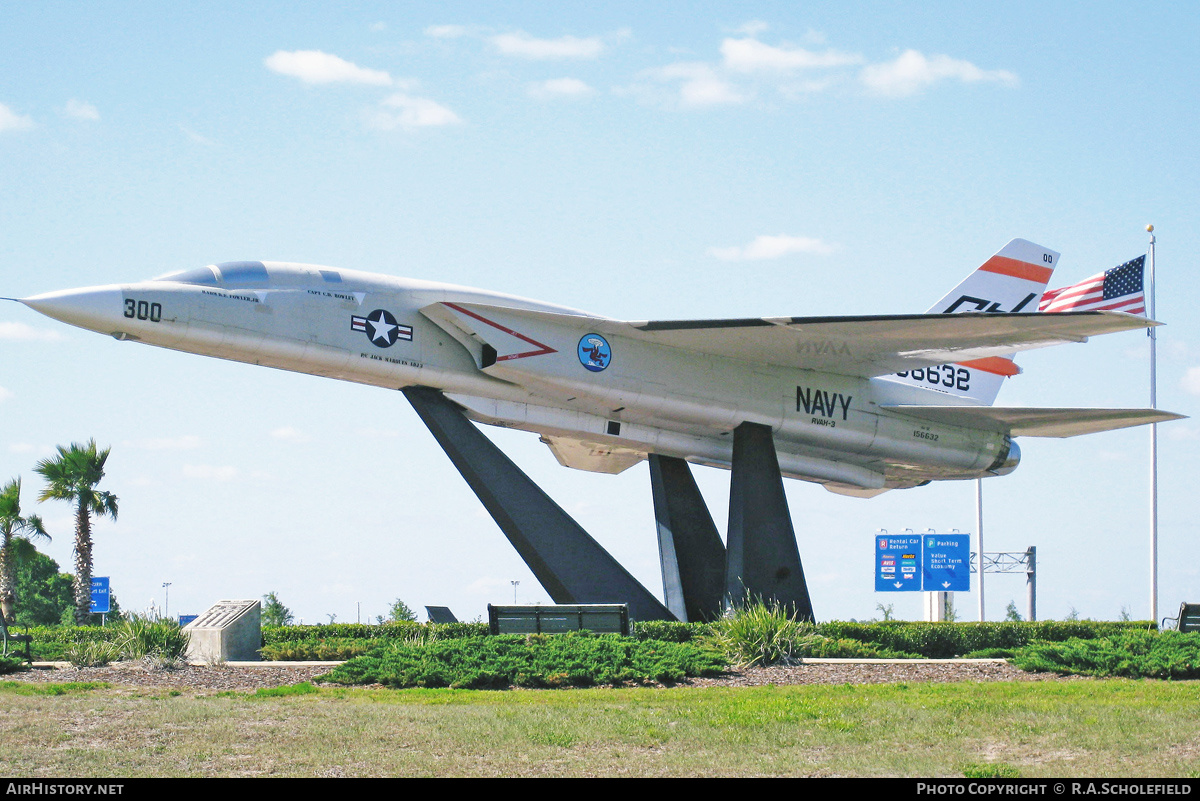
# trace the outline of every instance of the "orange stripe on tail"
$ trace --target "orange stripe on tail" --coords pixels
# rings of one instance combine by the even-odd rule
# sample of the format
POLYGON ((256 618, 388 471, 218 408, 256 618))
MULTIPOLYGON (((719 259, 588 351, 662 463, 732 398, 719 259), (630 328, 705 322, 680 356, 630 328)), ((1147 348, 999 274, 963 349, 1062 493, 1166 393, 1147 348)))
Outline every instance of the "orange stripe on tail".
POLYGON ((981 359, 966 361, 957 363, 963 366, 1007 377, 1013 376, 1022 373, 1021 368, 1009 357, 987 357, 981 359))
POLYGON ((1045 285, 1049 280, 1053 271, 1053 267, 1045 267, 998 255, 991 258, 978 269, 983 271, 1000 274, 1045 285))

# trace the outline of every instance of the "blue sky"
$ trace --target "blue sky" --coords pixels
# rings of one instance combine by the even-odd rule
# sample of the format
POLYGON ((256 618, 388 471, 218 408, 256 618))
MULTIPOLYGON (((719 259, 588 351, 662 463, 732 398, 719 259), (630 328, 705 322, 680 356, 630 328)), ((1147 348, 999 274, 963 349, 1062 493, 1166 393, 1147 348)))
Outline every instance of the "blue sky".
MULTIPOLYGON (((1063 252, 1054 284, 1072 283, 1145 252, 1147 221, 1159 232, 1159 405, 1190 415, 1200 395, 1200 332, 1189 308, 1197 293, 1198 14, 1193 4, 789 4, 357 4, 354 9, 283 4, 6 4, 0 20, 0 295, 19 297, 62 288, 133 280, 239 258, 301 261, 492 288, 628 319, 921 311, 1014 236, 1063 252)), ((92 438, 113 448, 107 486, 121 498, 121 520, 98 528, 95 567, 130 609, 163 602, 162 582, 171 582, 171 612, 199 611, 215 599, 277 592, 305 621, 371 619, 399 596, 411 605, 446 604, 467 619, 504 600, 548 600, 400 395, 129 344, 61 326, 15 304, 0 304, 0 477, 25 476, 27 509, 40 511, 56 536, 46 550, 68 567, 72 524, 65 505, 35 504, 33 464, 60 444, 92 438)), ((1142 429, 1067 440, 1022 440, 1024 462, 1014 475, 985 482, 987 551, 1039 547, 1039 616, 1148 616, 1148 432, 1142 429)), ((974 529, 973 483, 949 483, 857 501, 794 481, 787 488, 818 618, 873 617, 879 602, 917 619, 919 598, 872 593, 870 536, 878 529, 974 529)), ((661 591, 646 467, 613 478, 562 469, 532 435, 487 432, 650 589, 661 591)), ((1028 354, 997 402, 1010 405, 1145 406, 1148 397, 1146 336, 1135 332, 1028 354)), ((1200 425, 1187 421, 1161 426, 1161 610, 1165 614, 1200 591, 1192 525, 1200 425)), ((716 519, 723 525, 729 474, 696 468, 716 519)), ((988 579, 988 616, 1025 595, 1022 579, 988 579)), ((959 595, 960 610, 973 619, 975 598, 959 595)))

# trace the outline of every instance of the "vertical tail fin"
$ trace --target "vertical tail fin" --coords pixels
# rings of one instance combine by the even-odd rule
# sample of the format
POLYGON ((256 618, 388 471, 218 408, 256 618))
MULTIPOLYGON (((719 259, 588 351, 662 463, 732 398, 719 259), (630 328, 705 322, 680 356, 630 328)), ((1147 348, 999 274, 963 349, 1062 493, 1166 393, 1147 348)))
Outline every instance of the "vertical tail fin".
MULTIPOLYGON (((929 309, 928 314, 945 313, 981 312, 994 313, 1037 312, 1039 301, 1058 261, 1059 253, 1022 239, 1013 239, 929 309)), ((1007 377, 1021 373, 1020 369, 1009 357, 992 357, 955 364, 900 373, 889 380, 936 391, 982 405, 991 405, 1007 377)))
POLYGON ((1005 313, 1038 311, 1038 300, 1046 287, 1060 254, 1023 239, 1013 239, 933 306, 928 313, 993 312, 1005 313))

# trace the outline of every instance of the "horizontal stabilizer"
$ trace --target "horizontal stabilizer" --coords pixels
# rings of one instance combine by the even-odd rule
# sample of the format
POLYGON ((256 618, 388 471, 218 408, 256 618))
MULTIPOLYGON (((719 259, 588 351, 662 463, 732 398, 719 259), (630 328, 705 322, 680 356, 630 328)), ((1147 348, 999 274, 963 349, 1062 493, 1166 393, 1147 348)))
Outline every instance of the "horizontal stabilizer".
POLYGON ((1186 416, 1155 409, 1122 409, 950 406, 882 405, 881 408, 942 424, 976 428, 986 428, 1016 436, 1049 437, 1062 438, 1184 418, 1186 416))
POLYGON ((1049 315, 1034 313, 980 313, 769 318, 627 322, 605 318, 469 303, 439 303, 423 308, 421 312, 476 351, 482 365, 553 353, 559 348, 574 348, 580 331, 589 332, 720 357, 863 377, 887 375, 913 369, 984 358, 1071 342, 1083 342, 1090 336, 1155 326, 1160 324, 1129 313, 1092 311, 1049 315), (484 355, 478 352, 484 343, 491 349, 484 355))

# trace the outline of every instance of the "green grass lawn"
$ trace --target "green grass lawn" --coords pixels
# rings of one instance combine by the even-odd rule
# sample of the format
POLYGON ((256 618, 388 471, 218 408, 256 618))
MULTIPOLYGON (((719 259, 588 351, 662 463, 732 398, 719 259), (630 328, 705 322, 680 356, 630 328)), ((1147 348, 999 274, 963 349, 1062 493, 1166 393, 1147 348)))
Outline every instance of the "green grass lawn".
POLYGON ((474 691, 299 688, 250 694, 179 695, 164 691, 135 694, 105 686, 0 684, 0 772, 11 777, 252 776, 531 776, 535 775, 742 776, 766 775, 958 777, 992 772, 1027 777, 1072 776, 1200 776, 1200 682, 1080 680, 1076 681, 795 687, 474 691))

